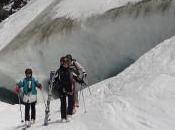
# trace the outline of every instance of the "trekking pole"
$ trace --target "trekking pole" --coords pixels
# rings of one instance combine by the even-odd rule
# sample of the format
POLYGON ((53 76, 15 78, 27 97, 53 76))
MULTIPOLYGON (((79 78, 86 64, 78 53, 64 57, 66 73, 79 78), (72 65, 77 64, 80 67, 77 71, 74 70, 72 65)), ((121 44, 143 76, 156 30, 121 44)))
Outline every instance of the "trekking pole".
POLYGON ((82 78, 83 82, 83 85, 87 87, 89 91, 90 95, 92 95, 92 93, 88 84, 88 79, 87 78, 83 76, 82 78), (87 82, 87 83, 83 80, 84 78, 87 82))
POLYGON ((92 95, 92 93, 89 86, 86 84, 85 83, 85 87, 86 85, 89 91, 90 95, 92 95))
POLYGON ((43 91, 41 90, 43 100, 45 107, 47 107, 45 98, 44 97, 43 91))
POLYGON ((84 108, 84 113, 88 112, 86 111, 86 107, 85 102, 83 91, 82 84, 81 87, 79 97, 79 101, 82 94, 84 108))
POLYGON ((81 92, 83 100, 84 108, 84 113, 88 112, 86 111, 86 107, 85 102, 83 91, 81 89, 80 93, 81 92))
POLYGON ((22 117, 22 115, 21 104, 20 95, 18 93, 18 98, 20 107, 21 119, 22 124, 24 121, 22 117))
MULTIPOLYGON (((78 91, 80 91, 78 95, 78 100, 80 101, 82 88, 80 88, 80 90, 78 91)), ((82 86, 81 85, 81 87, 82 87, 82 86)))

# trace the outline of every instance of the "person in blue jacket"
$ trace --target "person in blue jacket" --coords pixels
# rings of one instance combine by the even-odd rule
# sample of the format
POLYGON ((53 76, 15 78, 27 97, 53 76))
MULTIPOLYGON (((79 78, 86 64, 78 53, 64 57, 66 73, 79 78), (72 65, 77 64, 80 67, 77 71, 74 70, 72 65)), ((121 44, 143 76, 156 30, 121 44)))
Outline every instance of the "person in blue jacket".
POLYGON ((30 123, 35 123, 36 115, 36 110, 35 106, 37 101, 37 90, 36 88, 42 89, 42 85, 33 77, 32 76, 32 69, 28 68, 25 70, 25 74, 26 76, 23 80, 16 84, 17 85, 16 90, 17 93, 20 93, 22 90, 23 96, 24 94, 23 99, 23 101, 25 105, 25 124, 28 126, 30 126, 30 123), (31 109, 31 120, 30 117, 30 107, 31 109))

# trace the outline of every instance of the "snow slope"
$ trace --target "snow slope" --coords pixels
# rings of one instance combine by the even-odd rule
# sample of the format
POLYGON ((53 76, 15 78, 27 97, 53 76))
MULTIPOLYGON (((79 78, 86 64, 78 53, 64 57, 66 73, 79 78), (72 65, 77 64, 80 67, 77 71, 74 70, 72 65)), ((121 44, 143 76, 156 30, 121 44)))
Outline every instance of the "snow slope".
MULTIPOLYGON (((83 34, 80 38, 84 37, 84 30, 87 38, 89 34, 88 30, 81 29, 82 32, 74 32, 72 36, 65 36, 68 41, 59 41, 65 38, 59 33, 55 33, 49 32, 42 26, 46 26, 51 23, 55 24, 60 17, 65 16, 69 16, 73 19, 80 18, 83 13, 85 15, 81 18, 87 18, 93 15, 101 14, 108 10, 114 7, 118 7, 122 6, 128 2, 128 0, 124 1, 117 0, 112 0, 107 2, 104 0, 100 2, 98 0, 96 4, 92 0, 87 2, 83 0, 81 1, 72 1, 74 2, 65 1, 53 0, 33 0, 18 12, 11 16, 0 24, 0 71, 0 81, 2 81, 0 85, 7 87, 12 90, 12 86, 16 83, 15 82, 23 77, 23 72, 26 67, 32 67, 37 77, 44 82, 47 78, 48 74, 50 70, 55 69, 57 63, 56 58, 60 56, 67 52, 66 48, 71 48, 69 42, 72 42, 72 37, 74 41, 75 40, 79 37, 79 33, 83 34), (40 34, 45 36, 42 42, 40 34), (68 8, 72 11, 66 13, 67 8, 68 8), (46 34, 51 34, 48 40, 46 34), (8 76, 8 81, 3 79, 8 76), (57 50, 63 47, 65 49, 57 50), (59 45, 58 46, 58 42, 63 44, 59 45), (43 35, 43 33, 43 27, 45 31, 43 35), (66 42, 68 43, 67 46, 65 46, 66 42), (78 11, 81 14, 77 14, 78 11), (51 37, 55 35, 57 37, 51 37), (39 42, 38 46, 36 44, 39 42), (70 40, 67 38, 70 37, 70 40)), ((76 46, 80 45, 84 39, 79 39, 80 43, 76 41, 76 46)), ((92 79, 99 80, 95 74, 94 73, 92 79)), ((78 54, 82 53, 76 50, 76 51, 70 50, 78 54)), ((60 26, 66 24, 60 21, 60 26)), ((51 32, 54 27, 50 25, 49 28, 52 28, 51 32)), ((84 61, 83 64, 86 64, 88 61, 84 61)), ((132 2, 136 2, 139 0, 134 0, 132 2)), ((91 42, 90 46, 95 44, 91 42)), ((59 23, 57 27, 59 28, 59 23)), ((81 23, 79 26, 81 27, 81 23)), ((87 45, 83 45, 84 47, 87 45)), ((100 69, 104 69, 103 67, 100 69)), ((92 54, 91 52, 88 53, 92 54)))
POLYGON ((11 16, 3 22, 0 25, 0 50, 1 50, 15 38, 24 28, 44 11, 48 7, 54 5, 52 4, 58 5, 55 7, 57 11, 57 15, 55 15, 55 17, 59 17, 70 16, 74 19, 75 18, 81 18, 82 15, 84 16, 82 18, 86 18, 91 16, 92 15, 97 14, 101 14, 108 10, 113 8, 122 6, 128 3, 129 2, 136 2, 141 0, 117 0, 99 1, 89 0, 88 2, 84 0, 78 0, 80 1, 75 0, 70 2, 70 0, 64 0, 59 4, 55 4, 60 2, 59 1, 61 0, 32 0, 28 4, 17 13, 11 16))
MULTIPOLYGON (((84 109, 82 100, 82 96, 80 96, 80 107, 77 113, 73 117, 71 123, 60 123, 59 100, 52 101, 51 106, 51 121, 49 126, 45 127, 43 126, 44 112, 44 104, 37 104, 37 119, 36 124, 29 129, 42 130, 48 130, 46 129, 54 130, 58 129, 67 130, 118 130, 174 130, 175 126, 174 122, 175 116, 175 102, 174 104, 175 96, 175 90, 174 86, 175 82, 175 66, 174 68, 175 60, 175 36, 170 39, 165 41, 161 44, 157 46, 153 49, 140 58, 137 62, 132 65, 123 72, 117 76, 106 80, 95 85, 91 86, 92 95, 89 95, 88 88, 83 91, 85 95, 86 99, 86 103, 87 113, 84 113, 84 109)), ((6 117, 5 119, 0 117, 0 121, 3 124, 0 124, 0 128, 7 130, 11 129, 16 130, 21 129, 19 114, 17 105, 11 106, 7 109, 0 109, 0 113, 1 117, 6 117), (9 124, 10 121, 10 126, 5 124, 9 124)))
POLYGON ((85 0, 62 0, 56 7, 57 13, 55 17, 57 18, 64 17, 66 17, 65 16, 70 18, 79 20, 83 20, 91 16, 99 14, 102 14, 107 11, 111 9, 120 7, 125 5, 129 3, 135 3, 140 1, 142 0, 87 0, 89 1, 85 0))
MULTIPOLYGON (((12 90, 12 87, 15 83, 15 81, 21 79, 24 75, 24 70, 27 66, 33 68, 35 74, 43 83, 47 80, 50 70, 56 70, 58 63, 58 58, 66 54, 70 53, 82 64, 88 69, 88 75, 91 84, 100 81, 118 73, 132 62, 163 40, 168 38, 175 34, 175 27, 174 23, 175 19, 175 0, 168 0, 164 2, 164 0, 153 0, 141 2, 135 5, 129 4, 128 5, 118 9, 118 8, 111 10, 113 6, 118 7, 129 1, 124 1, 114 0, 108 1, 104 0, 100 1, 98 0, 96 4, 91 0, 86 3, 84 0, 71 2, 54 0, 47 5, 47 1, 36 0, 38 1, 33 1, 22 10, 21 10, 4 22, 5 26, 2 25, 1 31, 3 35, 0 35, 1 38, 0 43, 2 46, 0 53, 0 86, 4 86, 12 90), (41 13, 35 14, 35 10, 36 5, 39 6, 40 12, 41 13), (10 21, 16 21, 14 27, 10 21), (64 7, 67 10, 63 15, 64 7), (116 13, 120 17, 115 18, 116 13), (34 19, 32 14, 37 15, 34 19), (30 13, 22 13, 29 11, 30 9, 30 13), (24 14, 23 18, 19 17, 24 14), (93 17, 89 17, 92 15, 96 15, 93 17), (66 19, 69 15, 70 19, 66 19), (87 20, 83 21, 85 17, 87 20), (90 64, 94 62, 97 64, 90 64), (60 17, 64 15, 66 17, 60 17), (99 64, 102 66, 97 66, 99 64)), ((136 2, 135 0, 131 2, 136 2)))
POLYGON ((55 0, 33 0, 28 3, 30 4, 28 4, 17 13, 14 14, 5 20, 0 24, 0 50, 1 50, 13 40, 23 29, 41 13, 55 0), (38 6, 39 5, 41 6, 38 6))

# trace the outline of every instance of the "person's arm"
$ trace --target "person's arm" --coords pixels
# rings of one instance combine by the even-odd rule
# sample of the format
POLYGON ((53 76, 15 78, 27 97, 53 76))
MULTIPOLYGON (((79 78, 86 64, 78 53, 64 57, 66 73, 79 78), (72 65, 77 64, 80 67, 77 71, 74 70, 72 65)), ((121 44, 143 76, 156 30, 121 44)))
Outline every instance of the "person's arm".
POLYGON ((42 89, 42 86, 40 82, 39 84, 39 81, 34 79, 35 84, 37 88, 42 89))
POLYGON ((77 69, 81 71, 82 73, 86 73, 86 71, 84 67, 79 63, 76 61, 74 61, 75 66, 76 64, 77 69))
POLYGON ((20 88, 24 87, 23 86, 23 81, 18 81, 20 82, 16 83, 16 86, 20 88))
POLYGON ((25 85, 23 85, 23 81, 18 81, 20 82, 16 83, 15 91, 17 94, 20 93, 21 89, 19 88, 21 88, 25 85))
POLYGON ((81 64, 76 61, 74 61, 74 63, 78 70, 80 70, 82 72, 82 76, 83 78, 87 77, 87 74, 85 69, 81 64))

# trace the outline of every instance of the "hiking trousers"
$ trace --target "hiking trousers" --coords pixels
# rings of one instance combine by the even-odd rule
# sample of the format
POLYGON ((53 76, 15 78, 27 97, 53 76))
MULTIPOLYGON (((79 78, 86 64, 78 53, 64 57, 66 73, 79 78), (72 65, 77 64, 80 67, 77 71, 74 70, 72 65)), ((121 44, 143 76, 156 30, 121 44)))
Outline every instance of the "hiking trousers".
POLYGON ((66 108, 67 110, 66 106, 67 108, 66 99, 66 95, 62 95, 60 96, 61 108, 61 119, 67 119, 67 113, 66 108))
POLYGON ((30 121, 30 107, 31 109, 31 119, 34 120, 35 120, 36 116, 36 107, 35 109, 36 102, 32 102, 34 103, 25 103, 25 121, 30 121))

